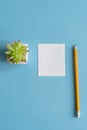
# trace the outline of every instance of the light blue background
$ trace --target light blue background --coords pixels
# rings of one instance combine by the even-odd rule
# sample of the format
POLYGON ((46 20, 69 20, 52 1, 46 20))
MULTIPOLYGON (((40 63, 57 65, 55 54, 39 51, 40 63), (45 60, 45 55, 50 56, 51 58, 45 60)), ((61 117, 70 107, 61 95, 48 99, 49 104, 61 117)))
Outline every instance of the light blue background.
POLYGON ((78 130, 76 129, 83 130, 81 129, 87 130, 87 102, 86 104, 87 98, 87 58, 86 60, 87 52, 87 0, 0 0, 0 47, 1 51, 0 60, 0 130, 78 130), (37 77, 37 47, 38 43, 65 43, 66 47, 66 77, 37 77), (29 63, 26 65, 9 65, 5 60, 3 53, 7 42, 11 42, 19 39, 29 44, 29 63), (79 52, 79 69, 80 89, 81 111, 81 118, 77 120, 74 116, 74 92, 73 73, 73 69, 72 48, 73 44, 77 44, 79 52))

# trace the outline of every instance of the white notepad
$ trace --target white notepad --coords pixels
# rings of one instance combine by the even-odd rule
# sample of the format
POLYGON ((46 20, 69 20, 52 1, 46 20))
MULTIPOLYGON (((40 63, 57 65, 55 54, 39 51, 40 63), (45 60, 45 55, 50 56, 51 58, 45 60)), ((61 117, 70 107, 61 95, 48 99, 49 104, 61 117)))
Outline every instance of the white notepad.
POLYGON ((38 76, 65 76, 65 44, 38 44, 38 76))

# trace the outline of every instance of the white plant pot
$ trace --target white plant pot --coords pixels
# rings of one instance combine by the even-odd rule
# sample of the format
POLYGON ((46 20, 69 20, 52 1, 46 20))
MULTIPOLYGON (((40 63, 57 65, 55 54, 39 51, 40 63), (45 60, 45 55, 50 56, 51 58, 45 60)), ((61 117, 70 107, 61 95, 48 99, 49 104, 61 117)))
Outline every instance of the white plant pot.
MULTIPOLYGON (((7 58, 7 62, 10 64, 27 64, 28 62, 28 52, 26 52, 26 62, 13 63, 8 59, 10 58, 7 58)), ((28 48, 28 44, 23 43, 25 44, 22 45, 27 46, 27 50, 30 50, 28 48)))

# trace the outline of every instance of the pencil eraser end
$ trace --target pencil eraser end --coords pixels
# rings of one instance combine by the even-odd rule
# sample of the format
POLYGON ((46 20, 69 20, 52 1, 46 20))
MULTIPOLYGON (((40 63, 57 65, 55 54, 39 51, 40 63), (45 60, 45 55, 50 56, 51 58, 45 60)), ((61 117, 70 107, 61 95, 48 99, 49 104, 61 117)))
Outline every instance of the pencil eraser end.
POLYGON ((80 112, 76 112, 76 117, 79 118, 80 118, 80 112))
POLYGON ((77 47, 78 46, 74 45, 74 49, 77 49, 77 47))

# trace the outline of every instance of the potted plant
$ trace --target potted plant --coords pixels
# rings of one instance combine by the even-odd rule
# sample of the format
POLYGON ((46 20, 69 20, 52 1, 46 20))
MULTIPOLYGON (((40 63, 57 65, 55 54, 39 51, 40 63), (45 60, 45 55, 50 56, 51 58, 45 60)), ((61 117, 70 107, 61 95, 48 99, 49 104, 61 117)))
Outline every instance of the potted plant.
POLYGON ((13 64, 24 64, 28 63, 28 44, 24 44, 19 40, 17 41, 15 41, 10 44, 7 44, 7 51, 4 53, 6 54, 8 63, 13 64))

